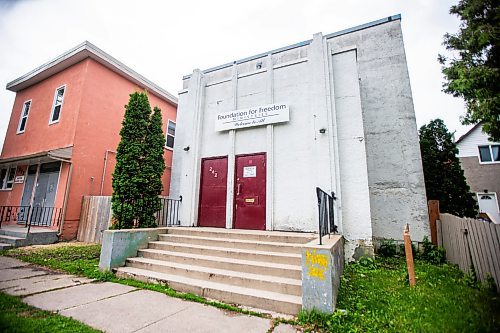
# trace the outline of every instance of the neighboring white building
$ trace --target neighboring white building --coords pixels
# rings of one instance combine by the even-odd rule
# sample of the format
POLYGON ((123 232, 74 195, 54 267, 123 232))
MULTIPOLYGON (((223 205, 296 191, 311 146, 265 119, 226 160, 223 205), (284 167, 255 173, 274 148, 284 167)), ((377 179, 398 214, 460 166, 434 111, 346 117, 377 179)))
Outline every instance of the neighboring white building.
POLYGON ((500 143, 489 141, 488 135, 483 132, 481 124, 478 124, 456 141, 459 151, 458 156, 467 181, 472 191, 476 194, 476 198, 478 202, 480 213, 487 214, 490 220, 495 223, 500 223, 499 197, 500 193, 500 143))
POLYGON ((315 34, 313 39, 202 71, 196 70, 184 78, 183 89, 180 93, 170 195, 182 195, 181 224, 188 226, 217 226, 225 228, 308 231, 318 231, 318 211, 316 187, 335 194, 335 221, 346 240, 346 257, 350 257, 373 251, 373 240, 381 238, 402 239, 404 225, 410 224, 412 239, 420 242, 429 232, 425 190, 415 117, 399 15, 327 35, 315 34))

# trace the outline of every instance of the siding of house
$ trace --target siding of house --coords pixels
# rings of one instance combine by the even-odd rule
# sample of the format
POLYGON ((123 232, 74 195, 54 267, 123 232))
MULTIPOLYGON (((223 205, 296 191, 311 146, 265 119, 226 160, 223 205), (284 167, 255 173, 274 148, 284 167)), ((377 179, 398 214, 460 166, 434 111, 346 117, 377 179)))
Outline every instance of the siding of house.
POLYGON ((58 73, 39 83, 21 91, 17 92, 2 152, 2 158, 7 158, 32 154, 49 150, 73 145, 77 118, 82 94, 86 66, 83 61, 63 71, 58 73), (48 125, 56 89, 62 85, 66 85, 59 123, 48 125), (16 134, 23 105, 26 100, 32 100, 25 132, 21 134, 16 134))
POLYGON ((457 145, 459 151, 458 156, 467 181, 470 187, 472 192, 481 193, 485 190, 497 193, 497 198, 500 206, 500 163, 480 163, 479 156, 478 146, 483 145, 500 144, 494 142, 488 141, 488 137, 482 130, 482 126, 475 126, 457 145))
POLYGON ((472 192, 481 193, 486 189, 490 192, 497 192, 497 198, 500 206, 500 163, 492 164, 480 164, 477 157, 459 157, 461 165, 468 183, 472 192))
MULTIPOLYGON (((120 138, 119 133, 124 114, 124 107, 128 102, 130 93, 143 90, 125 78, 91 59, 85 60, 86 71, 85 82, 83 86, 83 98, 81 102, 74 143, 73 162, 74 167, 64 226, 63 237, 68 240, 76 237, 80 215, 81 204, 83 196, 90 195, 112 195, 111 179, 116 162, 114 153, 109 153, 104 178, 104 184, 102 194, 101 188, 106 150, 116 151, 120 138)), ((176 107, 150 93, 148 95, 151 106, 159 106, 162 110, 163 120, 165 125, 168 119, 176 120, 176 107)), ((167 169, 163 176, 164 191, 162 195, 168 195, 170 176, 170 169, 167 169)), ((165 149, 164 157, 167 166, 171 166, 172 151, 165 149)), ((166 124, 163 131, 166 132, 166 124)))
MULTIPOLYGON (((116 162, 114 152, 109 153, 103 182, 104 159, 107 150, 115 152, 120 139, 119 133, 124 114, 124 107, 128 102, 130 93, 145 90, 89 57, 54 75, 23 90, 17 92, 2 153, 2 158, 20 157, 63 147, 74 146, 71 161, 73 169, 70 175, 70 163, 62 162, 54 206, 63 208, 67 185, 69 189, 66 214, 62 234, 62 239, 74 239, 77 233, 83 195, 112 195, 112 175, 116 162), (57 88, 66 85, 60 119, 58 123, 48 125, 55 92, 57 88), (16 134, 23 105, 26 100, 32 100, 25 132, 21 134, 16 134)), ((152 107, 156 106, 161 107, 165 132, 168 119, 176 121, 176 106, 149 92, 148 96, 152 107)), ((0 205, 11 205, 16 206, 20 204, 25 184, 14 184, 12 190, 0 191, 0 205)), ((165 149, 164 156, 167 168, 163 176, 164 191, 162 195, 168 195, 170 184, 170 176, 173 151, 165 149)), ((25 175, 28 167, 27 162, 18 166, 17 175, 25 175)), ((37 159, 29 161, 31 164, 38 163, 37 159)))
MULTIPOLYGON (((62 72, 58 73, 39 83, 16 93, 15 99, 2 151, 2 158, 7 158, 24 156, 73 145, 76 126, 84 81, 86 67, 85 62, 80 62, 62 72), (56 89, 62 85, 66 85, 59 122, 49 125, 50 118, 56 89), (24 133, 17 134, 20 116, 24 103, 28 100, 32 100, 24 133)), ((11 190, 0 191, 0 205, 20 205, 25 183, 15 184, 11 190)), ((63 163, 56 195, 55 206, 62 207, 68 170, 68 166, 63 163)), ((25 175, 28 165, 19 165, 17 175, 25 175)))
MULTIPOLYGON (((458 157, 476 157, 478 160, 478 145, 490 145, 495 143, 488 141, 488 136, 482 131, 481 126, 477 126, 475 129, 459 142, 457 146, 459 150, 458 157)), ((499 142, 495 144, 500 144, 499 142)))

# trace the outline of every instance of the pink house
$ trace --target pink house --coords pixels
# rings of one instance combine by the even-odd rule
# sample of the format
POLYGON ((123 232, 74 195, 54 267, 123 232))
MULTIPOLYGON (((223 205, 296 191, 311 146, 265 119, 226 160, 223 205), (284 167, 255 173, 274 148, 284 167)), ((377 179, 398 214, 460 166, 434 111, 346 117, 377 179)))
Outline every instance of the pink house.
MULTIPOLYGON (((151 106, 158 106, 162 109, 166 139, 164 157, 167 168, 163 176, 164 191, 161 195, 168 195, 171 173, 172 151, 175 135, 177 98, 88 42, 84 42, 49 62, 7 84, 7 90, 17 92, 0 160, 0 206, 18 210, 28 206, 32 207, 31 219, 40 224, 59 229, 62 239, 74 239, 77 233, 83 195, 112 195, 111 179, 115 164, 115 151, 120 139, 119 133, 124 114, 124 106, 128 101, 130 93, 147 90, 151 106)), ((19 223, 26 217, 17 212, 17 218, 9 223, 19 223)))

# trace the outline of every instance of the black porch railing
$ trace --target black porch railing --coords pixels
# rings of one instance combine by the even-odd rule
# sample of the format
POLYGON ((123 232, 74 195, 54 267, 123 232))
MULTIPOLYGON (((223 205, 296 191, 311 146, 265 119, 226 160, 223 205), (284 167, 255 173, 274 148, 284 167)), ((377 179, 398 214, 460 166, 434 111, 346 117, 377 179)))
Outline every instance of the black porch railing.
POLYGON ((11 223, 11 222, 22 225, 28 228, 28 234, 32 226, 41 227, 55 227, 59 226, 62 218, 62 209, 55 207, 43 207, 21 206, 0 206, 0 229, 3 223, 11 223))
POLYGON ((331 193, 331 195, 325 192, 317 186, 316 190, 318 202, 319 220, 319 244, 322 245, 322 237, 328 234, 329 235, 332 233, 337 233, 337 227, 334 222, 334 201, 336 198, 334 192, 331 193))
POLYGON ((180 225, 179 216, 179 212, 180 204, 182 200, 182 196, 180 199, 174 199, 163 197, 161 197, 161 207, 156 216, 157 223, 159 227, 164 226, 176 226, 180 225))
MULTIPOLYGON (((182 200, 182 195, 179 199, 175 199, 164 197, 159 197, 161 205, 159 210, 154 215, 156 223, 158 227, 175 226, 180 226, 179 215, 180 204, 182 200)), ((120 209, 117 218, 117 229, 128 228, 136 228, 139 224, 138 216, 140 216, 142 210, 148 208, 144 202, 140 200, 130 200, 121 202, 120 209), (136 216, 132 216, 132 210, 134 206, 136 216)))

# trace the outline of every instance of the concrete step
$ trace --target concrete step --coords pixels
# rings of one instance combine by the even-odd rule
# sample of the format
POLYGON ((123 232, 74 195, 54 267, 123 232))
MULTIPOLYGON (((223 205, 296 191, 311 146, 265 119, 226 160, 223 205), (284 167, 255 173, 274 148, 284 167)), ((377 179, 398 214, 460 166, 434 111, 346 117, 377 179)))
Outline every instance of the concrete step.
POLYGON ((301 266, 275 263, 271 263, 260 261, 243 260, 230 257, 228 258, 209 255, 188 253, 150 249, 138 250, 138 256, 146 258, 190 265, 196 265, 206 267, 243 272, 266 275, 288 278, 300 280, 302 272, 301 266))
POLYGON ((149 248, 158 250, 196 254, 244 260, 257 261, 293 265, 301 265, 301 254, 295 253, 285 253, 266 251, 260 251, 252 249, 245 249, 229 248, 222 246, 209 246, 193 244, 187 244, 162 241, 149 242, 149 248))
POLYGON ((266 291, 271 291, 290 295, 301 296, 301 280, 265 275, 242 272, 212 268, 193 265, 188 265, 146 258, 138 257, 127 259, 126 266, 168 274, 200 280, 202 280, 261 290, 266 291))
POLYGON ((218 283, 211 281, 201 280, 175 275, 167 274, 131 267, 122 267, 117 269, 117 276, 123 278, 132 278, 144 282, 165 283, 170 287, 178 291, 196 294, 211 299, 216 299, 226 303, 242 305, 286 314, 297 315, 301 308, 301 297, 283 294, 275 292, 218 283))
POLYGON ((244 249, 250 249, 254 250, 287 253, 301 253, 302 245, 303 244, 274 242, 266 242, 254 240, 245 240, 226 238, 219 238, 183 235, 164 234, 159 236, 159 240, 169 242, 210 246, 244 249))
POLYGON ((167 234, 178 235, 183 235, 216 238, 225 238, 245 240, 251 240, 263 242, 295 243, 300 244, 305 244, 318 236, 312 233, 284 232, 269 231, 253 230, 232 229, 214 228, 191 227, 171 227, 167 229, 167 234))
POLYGON ((26 238, 27 232, 27 228, 15 228, 20 230, 18 230, 4 229, 4 227, 3 225, 1 230, 0 228, 0 235, 4 235, 9 236, 21 238, 26 238))
POLYGON ((7 250, 13 248, 13 245, 12 244, 0 243, 0 250, 7 250))
POLYGON ((14 226, 10 225, 4 226, 2 224, 2 228, 0 230, 0 235, 26 239, 21 245, 15 245, 18 246, 37 245, 50 244, 54 243, 58 241, 58 232, 59 231, 43 227, 30 227, 30 234, 27 234, 28 228, 21 226, 14 226))
POLYGON ((3 243, 10 244, 14 247, 18 247, 26 245, 26 238, 14 237, 15 236, 0 235, 0 243, 3 243))

